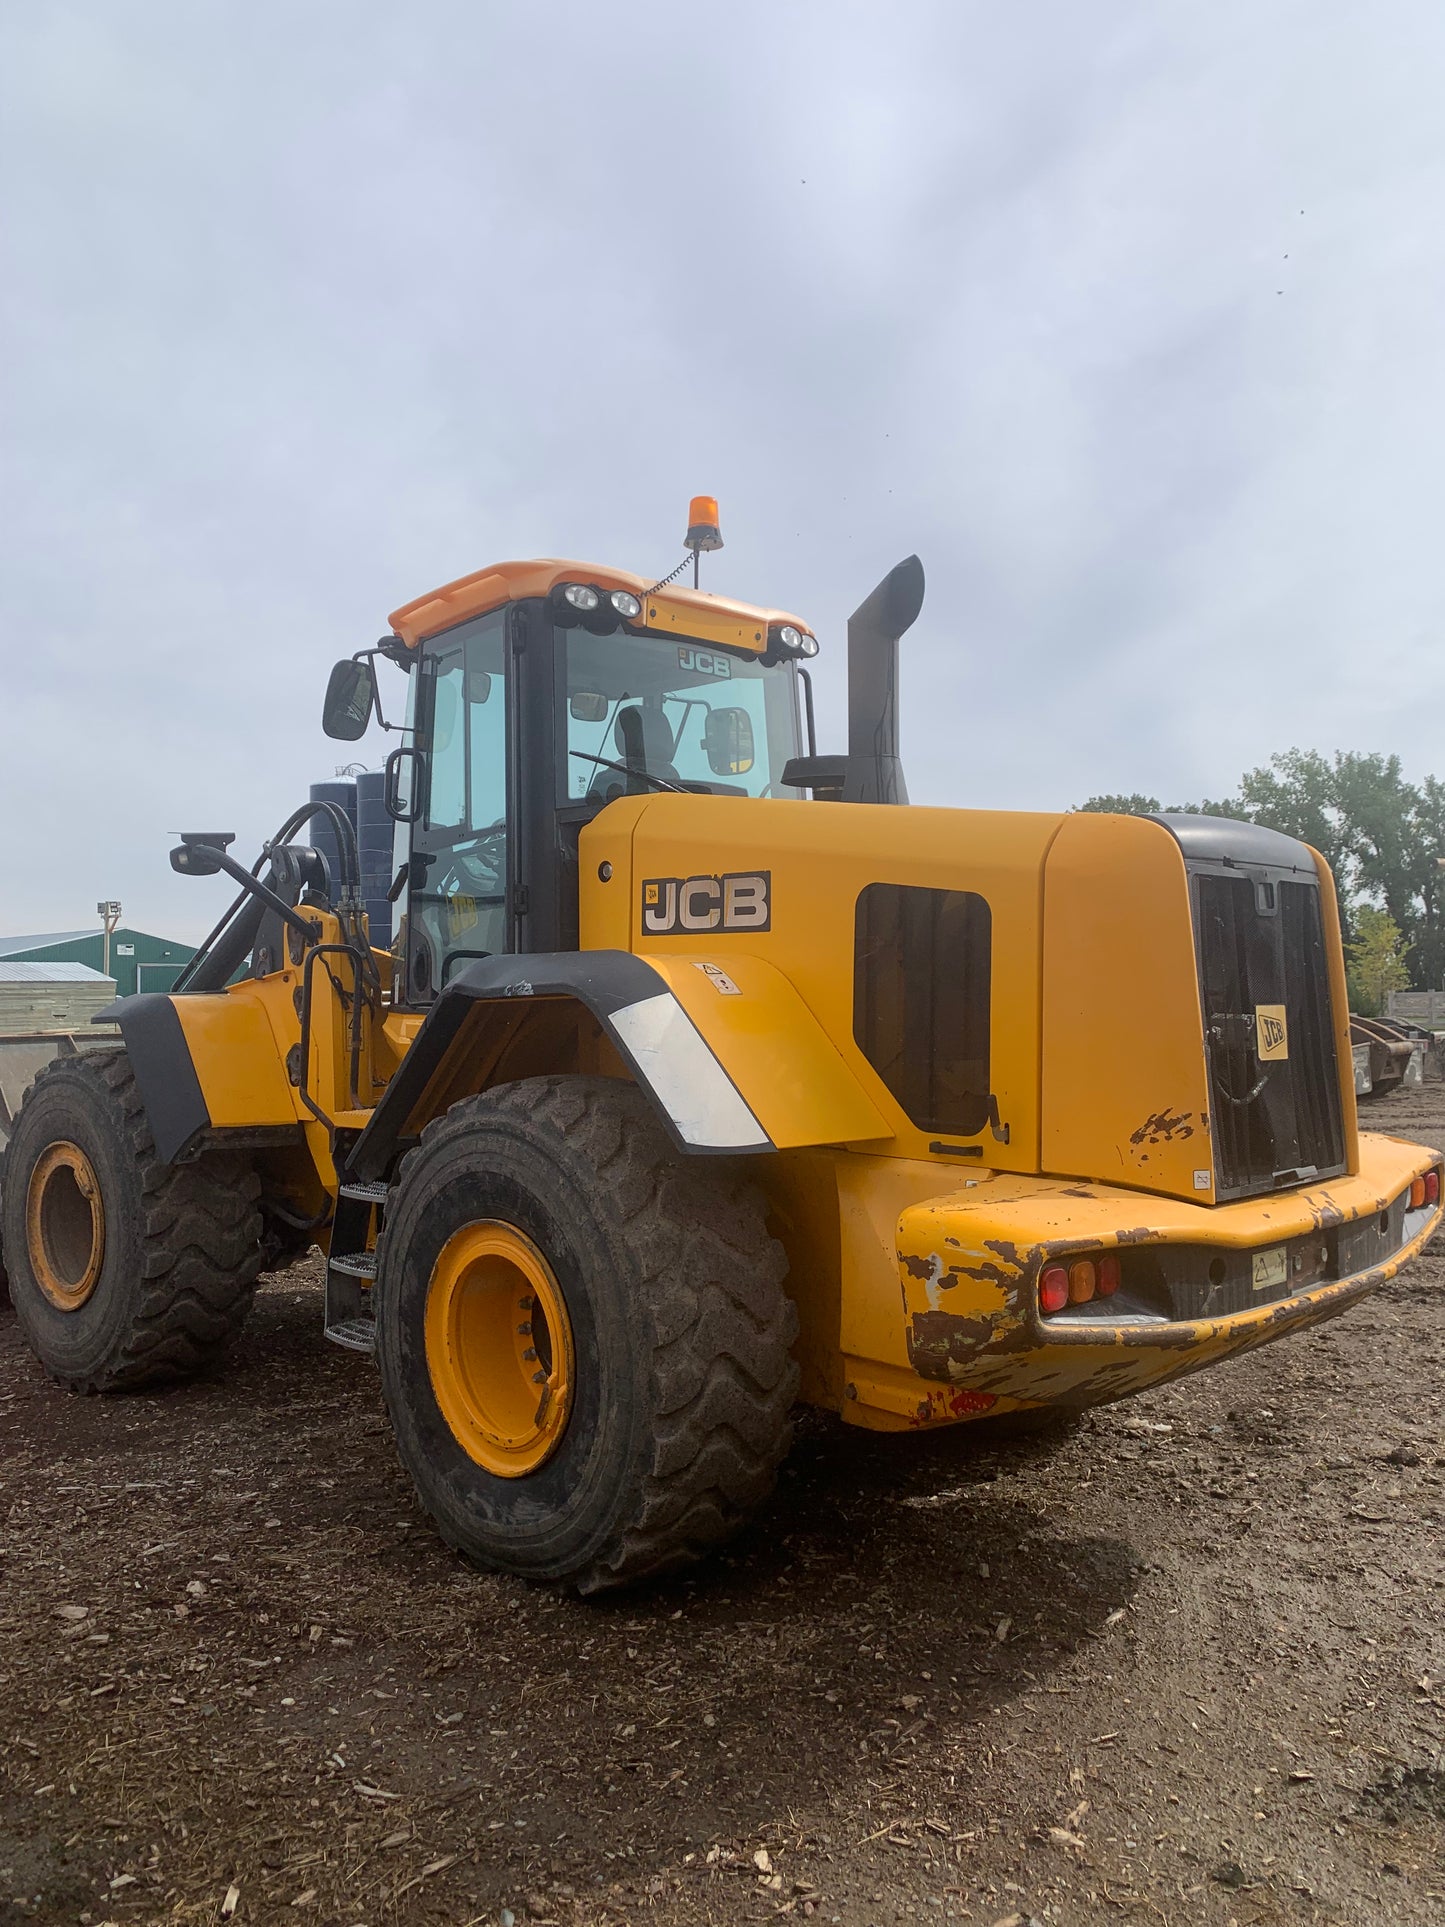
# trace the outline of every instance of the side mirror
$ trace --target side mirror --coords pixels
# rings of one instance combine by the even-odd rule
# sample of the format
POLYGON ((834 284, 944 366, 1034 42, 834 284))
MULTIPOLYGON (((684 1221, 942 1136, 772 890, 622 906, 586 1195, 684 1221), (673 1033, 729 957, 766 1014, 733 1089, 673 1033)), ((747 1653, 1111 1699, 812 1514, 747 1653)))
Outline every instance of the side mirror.
POLYGON ((330 675, 323 706, 322 725, 324 733, 333 739, 350 742, 358 740, 364 735, 371 720, 376 694, 373 668, 369 661, 352 658, 336 663, 330 675))
POLYGON ((754 767, 755 753, 753 728, 749 712, 741 707, 727 707, 710 710, 706 716, 703 744, 711 771, 718 776, 733 776, 747 773, 754 767))
POLYGON ((589 723, 605 722, 610 706, 609 698, 605 694, 589 692, 576 692, 569 698, 569 711, 573 720, 589 723))
POLYGON ((469 669, 466 678, 466 692, 469 705, 484 705, 489 699, 492 687, 492 678, 490 673, 483 670, 469 669))
POLYGON ((218 874, 222 868, 221 855, 235 839, 234 833, 182 833, 182 843, 170 853, 171 866, 177 873, 192 876, 207 876, 218 874))

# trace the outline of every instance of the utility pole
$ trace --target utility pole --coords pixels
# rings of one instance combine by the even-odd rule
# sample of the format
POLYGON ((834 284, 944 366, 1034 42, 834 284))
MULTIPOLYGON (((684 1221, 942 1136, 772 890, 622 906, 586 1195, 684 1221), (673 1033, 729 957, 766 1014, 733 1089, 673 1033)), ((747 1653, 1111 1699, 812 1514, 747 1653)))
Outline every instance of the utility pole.
POLYGON ((110 955, 111 937, 121 918, 122 906, 118 900, 105 900, 97 903, 96 910, 102 920, 104 929, 103 950, 103 975, 110 977, 110 955))

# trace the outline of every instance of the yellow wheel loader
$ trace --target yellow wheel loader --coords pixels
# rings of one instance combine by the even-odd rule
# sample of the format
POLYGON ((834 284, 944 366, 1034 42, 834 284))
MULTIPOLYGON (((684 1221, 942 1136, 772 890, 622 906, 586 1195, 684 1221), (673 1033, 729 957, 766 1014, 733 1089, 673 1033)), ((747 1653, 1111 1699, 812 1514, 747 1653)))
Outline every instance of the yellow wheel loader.
MULTIPOLYGON (((882 1432, 1055 1415, 1122 1398, 1333 1316, 1398 1271, 1439 1225, 1441 1165, 1421 1147, 1357 1131, 1341 942, 1330 871, 1309 847, 1259 826, 1205 817, 1022 813, 908 807, 896 731, 899 642, 922 606, 922 568, 910 557, 850 619, 848 752, 817 753, 810 676, 819 641, 798 616, 575 561, 502 562, 405 605, 382 641, 332 671, 324 727, 354 742, 375 718, 396 732, 385 792, 396 830, 397 940, 370 946, 350 820, 332 803, 303 806, 247 869, 221 833, 187 833, 171 859, 183 874, 231 876, 240 891, 173 991, 116 1003, 121 1047, 54 1063, 19 1111, 3 1177, 3 1242, 18 1319, 44 1366, 77 1391, 130 1389, 191 1371, 223 1350, 243 1321, 258 1275, 325 1247, 327 1336, 376 1357, 401 1456, 443 1535, 476 1564, 597 1591, 690 1562, 737 1528, 769 1493, 798 1398, 882 1432), (404 709, 388 704, 380 662, 405 677, 404 709)), ((716 509, 695 503, 690 547, 716 546, 716 509)))

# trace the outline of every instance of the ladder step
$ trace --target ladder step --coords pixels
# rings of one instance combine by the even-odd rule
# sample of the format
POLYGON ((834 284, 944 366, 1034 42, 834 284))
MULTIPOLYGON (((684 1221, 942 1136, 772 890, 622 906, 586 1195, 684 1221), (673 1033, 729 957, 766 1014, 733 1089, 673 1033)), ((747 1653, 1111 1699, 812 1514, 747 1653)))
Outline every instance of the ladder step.
POLYGON ((371 1281, 376 1276, 376 1257, 373 1251, 337 1254, 330 1256, 328 1264, 330 1270, 371 1281))
POLYGON ((375 1323, 373 1319, 360 1317, 340 1320, 326 1327, 325 1335, 328 1340, 344 1348, 369 1354, 375 1350, 375 1323))
POLYGON ((339 1193, 341 1197, 369 1204, 382 1205, 386 1203, 389 1188, 386 1183, 379 1181, 342 1182, 339 1187, 339 1193))

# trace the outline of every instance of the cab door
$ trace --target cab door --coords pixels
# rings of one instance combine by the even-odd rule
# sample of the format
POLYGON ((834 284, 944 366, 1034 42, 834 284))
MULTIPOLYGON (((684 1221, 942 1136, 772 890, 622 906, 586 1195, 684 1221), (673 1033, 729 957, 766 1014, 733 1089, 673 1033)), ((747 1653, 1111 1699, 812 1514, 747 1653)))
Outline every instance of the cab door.
POLYGON ((429 1004, 465 962, 514 949, 515 937, 508 780, 511 713, 505 609, 487 615, 429 642, 420 667, 416 738, 417 815, 411 826, 406 945, 408 1003, 429 1004))

